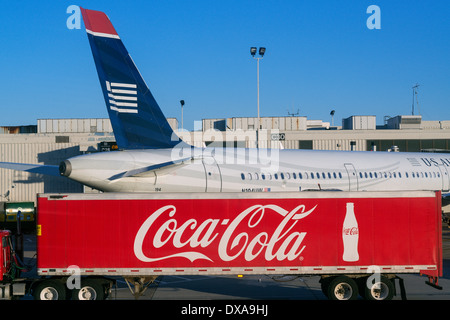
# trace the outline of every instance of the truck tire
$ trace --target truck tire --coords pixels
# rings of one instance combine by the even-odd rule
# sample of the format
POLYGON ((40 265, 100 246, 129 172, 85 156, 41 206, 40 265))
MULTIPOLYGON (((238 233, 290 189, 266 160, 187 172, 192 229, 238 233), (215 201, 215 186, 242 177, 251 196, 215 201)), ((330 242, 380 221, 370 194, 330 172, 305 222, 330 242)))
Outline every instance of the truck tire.
POLYGON ((55 279, 48 279, 50 280, 45 280, 36 285, 36 286, 33 290, 33 296, 35 300, 66 300, 66 289, 63 282, 59 280, 55 279))
POLYGON ((81 285, 80 289, 74 289, 72 292, 72 300, 104 300, 105 297, 103 285, 102 286, 101 282, 95 279, 81 279, 81 285))
POLYGON ((390 300, 394 297, 395 289, 394 283, 391 280, 384 276, 380 276, 380 281, 375 283, 370 283, 370 289, 367 285, 367 278, 364 278, 366 281, 364 281, 364 291, 360 290, 364 293, 364 298, 368 300, 390 300))
POLYGON ((356 283, 352 278, 345 276, 337 276, 330 280, 327 286, 327 295, 328 299, 333 300, 355 300, 358 296, 358 287, 356 283))

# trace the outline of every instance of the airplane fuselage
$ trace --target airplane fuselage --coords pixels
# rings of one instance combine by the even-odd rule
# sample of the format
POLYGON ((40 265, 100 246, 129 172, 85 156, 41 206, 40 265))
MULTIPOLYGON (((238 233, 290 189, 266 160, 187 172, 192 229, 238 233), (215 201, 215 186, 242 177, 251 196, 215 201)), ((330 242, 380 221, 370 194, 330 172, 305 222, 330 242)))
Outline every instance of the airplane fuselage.
POLYGON ((175 148, 173 149, 156 149, 116 151, 84 155, 66 160, 67 167, 61 169, 63 175, 97 189, 108 192, 250 192, 328 190, 358 191, 401 190, 449 190, 450 155, 429 153, 330 151, 223 148, 175 148), (162 163, 170 164, 157 168, 153 167, 162 163))

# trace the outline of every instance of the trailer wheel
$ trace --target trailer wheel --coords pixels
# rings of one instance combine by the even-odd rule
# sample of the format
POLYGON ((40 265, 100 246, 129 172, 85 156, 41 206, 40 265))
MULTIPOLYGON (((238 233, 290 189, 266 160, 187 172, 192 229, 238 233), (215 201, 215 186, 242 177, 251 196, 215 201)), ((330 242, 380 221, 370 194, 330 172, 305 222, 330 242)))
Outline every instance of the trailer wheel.
POLYGON ((364 298, 368 300, 390 300, 393 298, 395 289, 393 282, 385 276, 381 276, 380 281, 373 283, 369 283, 370 287, 368 289, 367 278, 363 278, 367 281, 364 281, 364 298))
POLYGON ((66 289, 63 282, 59 280, 51 279, 49 280, 45 280, 36 285, 33 291, 33 296, 35 300, 66 300, 66 289))
POLYGON ((330 280, 327 287, 327 297, 332 300, 355 300, 358 296, 358 287, 356 283, 353 279, 346 276, 337 276, 330 280))
POLYGON ((72 292, 72 299, 75 300, 102 300, 105 298, 104 291, 103 287, 101 283, 95 279, 82 279, 81 281, 81 285, 80 289, 74 289, 72 292))

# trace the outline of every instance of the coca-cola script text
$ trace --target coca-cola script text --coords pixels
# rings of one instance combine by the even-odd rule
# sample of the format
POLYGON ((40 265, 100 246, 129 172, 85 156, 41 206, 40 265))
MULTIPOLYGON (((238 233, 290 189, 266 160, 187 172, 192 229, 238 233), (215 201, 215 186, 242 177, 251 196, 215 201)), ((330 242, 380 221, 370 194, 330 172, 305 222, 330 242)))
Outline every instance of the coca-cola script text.
POLYGON ((218 258, 224 261, 231 261, 241 257, 250 262, 258 257, 263 257, 267 261, 277 260, 281 261, 286 259, 290 261, 297 259, 306 247, 303 243, 307 233, 298 231, 297 223, 314 211, 317 205, 307 211, 305 205, 300 205, 289 211, 275 205, 254 205, 244 210, 232 219, 206 219, 202 221, 192 218, 181 223, 176 219, 177 208, 173 205, 166 205, 153 212, 142 224, 136 235, 134 243, 134 255, 143 262, 154 262, 172 258, 185 258, 193 262, 199 258, 213 262, 212 255, 208 256, 202 248, 215 248, 218 258), (279 224, 259 233, 249 231, 261 224, 265 215, 275 213, 281 215, 279 224), (177 248, 175 253, 167 254, 166 248, 177 248), (152 235, 154 239, 145 239, 152 235))

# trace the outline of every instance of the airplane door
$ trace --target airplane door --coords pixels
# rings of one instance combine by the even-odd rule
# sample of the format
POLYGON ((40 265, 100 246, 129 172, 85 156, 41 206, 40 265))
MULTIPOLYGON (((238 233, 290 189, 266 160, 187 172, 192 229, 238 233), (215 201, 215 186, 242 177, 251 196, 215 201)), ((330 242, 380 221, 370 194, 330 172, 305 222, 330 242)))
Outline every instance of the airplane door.
POLYGON ((217 163, 214 158, 215 157, 204 157, 202 160, 205 171, 206 181, 206 192, 221 192, 222 190, 222 181, 220 169, 217 163))
POLYGON ((443 165, 439 165, 438 167, 440 171, 442 179, 442 191, 448 191, 450 187, 449 184, 450 177, 447 169, 448 168, 443 165))
POLYGON ((349 163, 344 164, 344 165, 348 175, 349 187, 349 191, 357 191, 358 189, 358 181, 356 169, 354 168, 353 164, 349 163))

